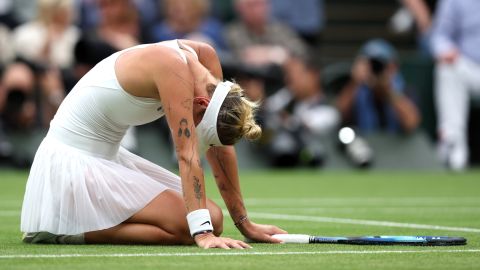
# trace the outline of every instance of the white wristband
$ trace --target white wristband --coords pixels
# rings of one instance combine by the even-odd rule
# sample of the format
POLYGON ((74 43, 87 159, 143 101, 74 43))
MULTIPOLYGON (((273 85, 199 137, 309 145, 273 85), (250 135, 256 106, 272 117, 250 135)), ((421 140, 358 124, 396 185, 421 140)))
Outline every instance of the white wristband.
POLYGON ((213 228, 209 211, 208 209, 198 209, 187 214, 187 220, 189 227, 190 233, 193 237, 194 236, 199 233, 206 232, 213 232, 213 228))

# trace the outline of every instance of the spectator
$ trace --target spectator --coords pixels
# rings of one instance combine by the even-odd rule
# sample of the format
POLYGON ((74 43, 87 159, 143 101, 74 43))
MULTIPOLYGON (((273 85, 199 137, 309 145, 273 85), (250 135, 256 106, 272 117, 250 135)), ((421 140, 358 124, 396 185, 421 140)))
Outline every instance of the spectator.
POLYGON ((441 0, 434 22, 431 44, 436 61, 435 87, 438 116, 439 146, 439 155, 448 167, 454 170, 464 170, 468 165, 469 152, 467 138, 467 121, 469 109, 470 94, 480 94, 480 53, 478 49, 480 45, 480 18, 477 13, 480 8, 480 2, 476 0, 453 1, 449 0, 441 0))
MULTIPOLYGON (((84 32, 88 32, 97 27, 101 20, 101 17, 99 9, 99 0, 76 0, 77 4, 76 6, 78 11, 78 25, 84 32)), ((139 13, 139 17, 142 28, 141 30, 149 28, 152 25, 158 20, 160 10, 159 6, 163 0, 132 0, 132 1, 139 13)), ((142 41, 146 33, 142 32, 141 35, 142 41)))
POLYGON ((344 124, 354 126, 362 133, 367 133, 381 130, 393 133, 403 132, 408 133, 414 131, 420 123, 420 117, 416 107, 412 101, 406 96, 404 82, 401 75, 398 70, 396 51, 390 44, 383 40, 379 39, 374 39, 365 44, 353 65, 351 73, 351 80, 342 90, 337 99, 337 106, 342 116, 344 124))
POLYGON ((141 40, 140 21, 139 14, 136 7, 133 2, 133 0, 98 0, 97 3, 98 4, 100 21, 96 28, 88 33, 88 38, 92 40, 98 40, 106 43, 117 50, 122 50, 139 44, 141 40))
POLYGON ((324 5, 324 0, 304 0, 300 1, 286 0, 274 0, 272 3, 272 14, 275 19, 290 26, 293 29, 307 42, 311 45, 317 45, 318 43, 319 36, 325 24, 324 5))
POLYGON ((37 19, 28 22, 17 27, 13 33, 13 42, 16 53, 29 61, 46 65, 62 68, 68 68, 72 65, 73 59, 73 48, 79 36, 79 30, 72 24, 73 8, 73 0, 38 0, 38 6, 37 19))
POLYGON ((150 35, 153 42, 175 39, 188 39, 206 42, 218 50, 219 49, 224 50, 225 46, 222 34, 222 26, 220 22, 209 16, 210 4, 210 0, 163 0, 164 20, 155 25, 152 29, 150 35))
POLYGON ((235 7, 240 18, 228 26, 225 33, 226 44, 236 57, 246 64, 260 66, 265 66, 273 64, 280 65, 288 58, 289 52, 298 55, 302 55, 306 53, 306 49, 305 45, 295 32, 285 25, 270 20, 270 4, 269 0, 235 0, 235 7))
POLYGON ((299 57, 295 56, 290 58, 285 62, 284 69, 286 85, 266 100, 265 105, 266 118, 265 125, 266 134, 272 138, 266 140, 269 154, 275 166, 294 166, 298 164, 316 166, 321 164, 325 155, 323 144, 337 128, 340 118, 336 108, 328 104, 321 87, 320 76, 320 66, 310 58, 299 57))
POLYGON ((1 80, 0 103, 0 110, 3 127, 6 131, 27 130, 31 129, 35 127, 37 106, 35 102, 35 75, 32 69, 27 65, 23 63, 12 63, 6 67, 1 80))
POLYGON ((39 70, 35 70, 34 67, 22 62, 14 62, 6 67, 2 80, 2 87, 4 88, 3 103, 0 100, 0 111, 3 111, 3 118, 5 122, 5 128, 13 130, 19 130, 30 131, 35 128, 40 127, 47 127, 62 100, 63 100, 65 93, 61 76, 58 70, 54 69, 39 70))

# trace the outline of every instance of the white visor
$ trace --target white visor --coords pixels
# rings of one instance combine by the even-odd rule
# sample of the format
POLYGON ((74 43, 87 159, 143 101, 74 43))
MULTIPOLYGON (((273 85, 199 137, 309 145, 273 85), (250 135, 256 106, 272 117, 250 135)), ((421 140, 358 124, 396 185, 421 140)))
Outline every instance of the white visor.
POLYGON ((218 84, 208 105, 202 119, 195 129, 197 136, 199 151, 202 153, 206 152, 207 149, 212 146, 221 146, 223 145, 220 140, 217 131, 217 121, 219 112, 221 107, 233 84, 233 83, 229 81, 225 81, 218 84))

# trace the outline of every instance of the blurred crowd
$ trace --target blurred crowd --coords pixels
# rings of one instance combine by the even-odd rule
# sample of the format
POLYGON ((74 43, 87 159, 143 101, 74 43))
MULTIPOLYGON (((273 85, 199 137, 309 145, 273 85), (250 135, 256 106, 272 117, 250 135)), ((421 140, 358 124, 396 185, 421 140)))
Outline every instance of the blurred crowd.
MULTIPOLYGON (((400 57, 395 47, 387 41, 373 37, 358 48, 358 54, 351 57, 351 71, 346 81, 333 97, 325 92, 322 80, 323 57, 318 52, 325 23, 325 4, 322 0, 29 0, 1 0, 0 8, 0 162, 8 162, 15 151, 8 139, 18 132, 31 133, 47 128, 60 103, 77 81, 97 63, 114 52, 139 44, 182 38, 207 42, 217 50, 227 79, 233 78, 243 86, 251 99, 263 101, 257 117, 264 130, 264 137, 251 149, 265 154, 272 166, 321 166, 326 158, 325 144, 336 143, 338 131, 343 127, 350 127, 355 136, 342 142, 352 157, 369 155, 368 146, 360 137, 379 131, 407 136, 417 130, 421 121, 414 94, 408 92, 399 67, 400 57)), ((480 18, 472 14, 480 8, 479 0, 404 0, 399 2, 400 9, 392 18, 391 25, 399 31, 414 23, 418 31, 419 50, 437 61, 436 96, 439 119, 439 156, 450 169, 461 170, 468 167, 467 121, 470 92, 479 92, 480 84, 480 42, 480 18)), ((135 148, 135 132, 129 132, 130 148, 135 148)))

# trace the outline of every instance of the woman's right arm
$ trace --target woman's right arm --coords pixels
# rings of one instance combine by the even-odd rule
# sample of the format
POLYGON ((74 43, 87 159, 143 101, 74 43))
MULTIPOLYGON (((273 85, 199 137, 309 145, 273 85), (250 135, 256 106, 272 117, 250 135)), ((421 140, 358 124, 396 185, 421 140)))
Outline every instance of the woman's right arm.
POLYGON ((206 200, 204 188, 203 171, 200 165, 200 158, 197 151, 197 141, 192 109, 193 95, 193 79, 186 63, 183 62, 181 58, 165 50, 156 53, 159 57, 153 54, 149 62, 154 63, 150 69, 150 75, 153 79, 161 100, 163 109, 170 129, 178 160, 186 207, 188 212, 206 208, 206 200))
MULTIPOLYGON (((148 69, 158 91, 175 146, 175 150, 177 155, 184 198, 186 209, 188 213, 201 209, 207 209, 203 170, 201 166, 200 157, 197 149, 197 140, 193 118, 193 83, 194 79, 186 63, 180 58, 165 51, 153 53, 148 60, 153 65, 148 69)), ((198 246, 205 248, 242 248, 244 244, 232 239, 217 237, 212 232, 199 234, 193 237, 198 246)))

